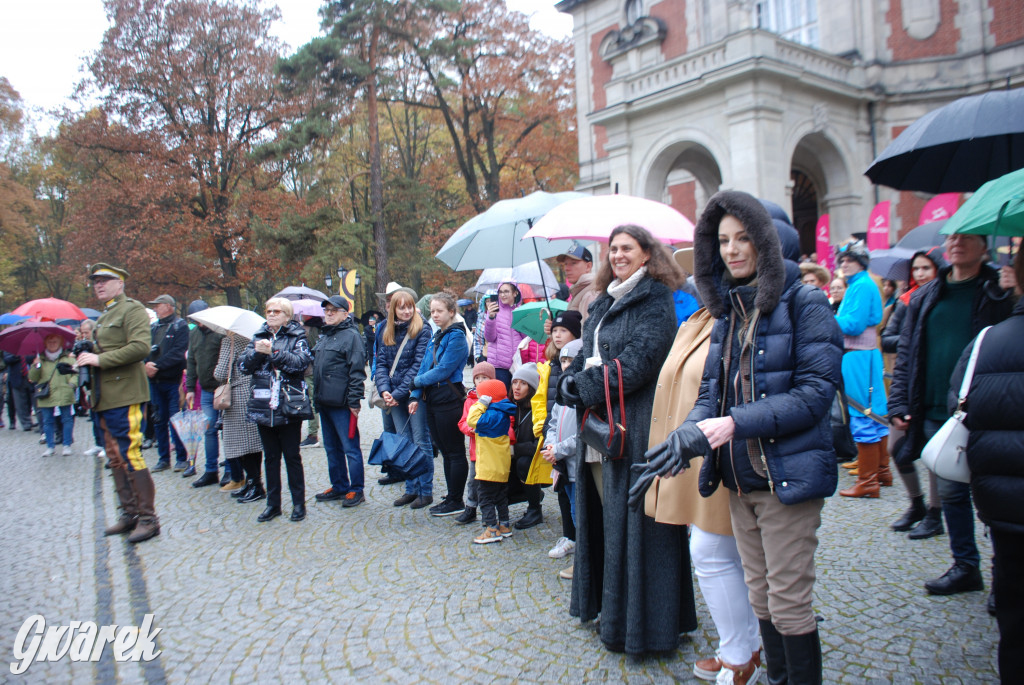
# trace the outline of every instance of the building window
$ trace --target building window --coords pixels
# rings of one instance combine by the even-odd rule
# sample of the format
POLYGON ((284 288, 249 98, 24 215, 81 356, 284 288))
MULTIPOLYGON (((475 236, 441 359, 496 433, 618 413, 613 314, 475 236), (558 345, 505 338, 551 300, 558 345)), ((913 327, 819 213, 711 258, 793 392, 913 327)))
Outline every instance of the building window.
POLYGON ((641 18, 645 16, 644 0, 627 0, 625 7, 626 21, 627 26, 633 25, 635 23, 641 18))
POLYGON ((817 0, 759 0, 757 5, 758 23, 761 28, 774 32, 789 40, 813 47, 819 47, 817 0))

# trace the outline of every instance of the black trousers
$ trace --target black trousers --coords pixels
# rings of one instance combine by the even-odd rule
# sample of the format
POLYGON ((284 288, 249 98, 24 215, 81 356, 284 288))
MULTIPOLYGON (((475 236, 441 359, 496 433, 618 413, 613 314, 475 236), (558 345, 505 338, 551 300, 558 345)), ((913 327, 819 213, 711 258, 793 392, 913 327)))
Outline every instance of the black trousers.
POLYGON ((507 526, 509 522, 508 489, 507 483, 476 480, 479 504, 483 523, 486 527, 495 528, 501 523, 507 526))
POLYGON ((1024 670, 1024 585, 1020 582, 1024 575, 1024 535, 991 528, 990 532, 994 554, 993 579, 996 607, 996 615, 1000 636, 998 655, 999 671, 1002 683, 1016 683, 1024 670))
POLYGON ((457 425, 462 416, 462 402, 453 402, 440 405, 426 404, 428 423, 431 439, 434 445, 442 455, 444 475, 447 487, 447 498, 462 503, 469 469, 465 445, 465 437, 457 425))
POLYGON ((280 466, 283 455, 285 464, 290 492, 293 505, 304 504, 305 498, 304 474, 299 445, 300 441, 302 422, 296 421, 273 427, 259 426, 259 433, 264 449, 268 507, 280 508, 281 504, 281 478, 280 466))
POLYGON ((10 387, 9 392, 10 407, 14 407, 14 414, 8 409, 9 416, 12 428, 15 426, 14 415, 16 415, 21 424, 22 429, 26 431, 31 430, 33 406, 32 388, 26 383, 20 387, 10 387))

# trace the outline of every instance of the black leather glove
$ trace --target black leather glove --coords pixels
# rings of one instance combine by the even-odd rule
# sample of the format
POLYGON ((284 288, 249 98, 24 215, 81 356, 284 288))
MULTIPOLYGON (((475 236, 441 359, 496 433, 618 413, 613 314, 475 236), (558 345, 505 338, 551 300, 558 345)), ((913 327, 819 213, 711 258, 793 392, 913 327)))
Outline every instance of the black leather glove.
POLYGON ((557 399, 559 404, 568 407, 577 407, 582 406, 582 401, 579 395, 574 376, 569 374, 563 374, 559 380, 557 390, 557 399))
POLYGON ((72 365, 66 362, 59 362, 56 367, 58 373, 65 375, 72 375, 78 372, 74 369, 72 365))
POLYGON ((672 477, 688 467, 690 460, 695 456, 711 457, 711 447, 706 437, 696 424, 687 422, 670 433, 665 441, 647 451, 644 457, 648 460, 646 465, 634 465, 633 469, 639 472, 638 478, 628 492, 628 505, 635 510, 641 506, 646 492, 656 477, 672 477))

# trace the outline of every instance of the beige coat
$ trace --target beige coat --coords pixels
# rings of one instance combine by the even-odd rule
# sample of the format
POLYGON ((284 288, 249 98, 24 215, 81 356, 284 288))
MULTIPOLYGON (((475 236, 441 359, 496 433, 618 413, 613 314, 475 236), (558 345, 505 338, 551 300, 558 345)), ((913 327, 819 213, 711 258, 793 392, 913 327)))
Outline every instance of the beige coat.
MULTIPOLYGON (((668 434, 685 420, 697 398, 710 341, 710 336, 715 320, 704 308, 696 312, 680 327, 670 352, 659 374, 652 413, 649 447, 663 442, 668 434)), ((704 531, 721 535, 732 535, 727 489, 720 488, 709 498, 702 498, 698 492, 698 476, 703 458, 698 457, 691 460, 689 469, 671 479, 657 479, 648 491, 645 503, 645 513, 660 523, 683 525, 694 524, 704 531)))

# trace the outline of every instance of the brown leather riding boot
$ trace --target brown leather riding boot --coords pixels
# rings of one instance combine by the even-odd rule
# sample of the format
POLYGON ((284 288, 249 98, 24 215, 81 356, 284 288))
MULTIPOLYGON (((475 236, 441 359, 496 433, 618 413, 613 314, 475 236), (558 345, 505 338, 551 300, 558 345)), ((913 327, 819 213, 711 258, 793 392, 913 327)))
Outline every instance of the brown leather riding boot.
POLYGON ((858 481, 852 488, 840 491, 840 496, 851 497, 858 497, 879 498, 879 488, 877 475, 879 460, 878 443, 856 443, 858 450, 858 481))
POLYGON ((152 538, 160 533, 159 521, 155 511, 155 486, 148 468, 130 473, 137 494, 138 502, 138 520, 135 530, 128 538, 129 543, 137 543, 152 538))
POLYGON ((893 477, 890 468, 890 456, 888 446, 888 437, 883 437, 881 441, 877 443, 879 452, 879 465, 877 477, 880 486, 887 487, 893 485, 893 477))
POLYGON ((104 534, 106 536, 125 534, 135 529, 138 518, 138 505, 137 498, 132 481, 124 465, 110 469, 113 477, 121 511, 119 518, 115 523, 105 529, 104 534))

